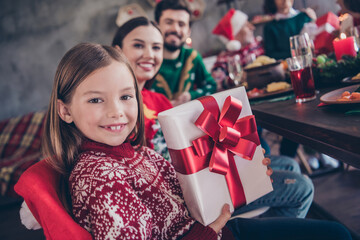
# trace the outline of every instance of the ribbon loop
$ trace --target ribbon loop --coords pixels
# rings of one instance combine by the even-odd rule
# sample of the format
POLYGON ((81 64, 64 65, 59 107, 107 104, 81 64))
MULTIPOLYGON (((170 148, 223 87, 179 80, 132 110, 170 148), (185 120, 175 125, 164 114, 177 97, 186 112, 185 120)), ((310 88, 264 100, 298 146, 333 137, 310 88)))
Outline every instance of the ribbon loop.
POLYGON ((223 175, 226 175, 228 171, 229 167, 228 154, 227 149, 225 148, 219 144, 215 144, 210 161, 209 165, 209 169, 212 173, 213 172, 223 175), (221 159, 220 161, 218 160, 221 159))
POLYGON ((241 133, 238 131, 230 127, 224 126, 226 127, 221 128, 219 136, 219 142, 220 142, 227 146, 236 146, 241 136, 241 133))
POLYGON ((213 141, 210 141, 209 136, 206 135, 202 137, 194 140, 192 142, 195 152, 197 155, 198 156, 204 156, 210 152, 211 152, 214 144, 213 145, 213 141))
POLYGON ((195 122, 195 125, 204 132, 216 141, 217 141, 219 133, 220 127, 218 123, 216 118, 211 114, 211 112, 206 109, 203 110, 205 111, 203 111, 195 122))
POLYGON ((227 126, 231 127, 234 125, 238 118, 241 112, 242 108, 242 102, 239 100, 231 96, 230 96, 226 98, 220 115, 219 121, 219 125, 222 126, 227 126))

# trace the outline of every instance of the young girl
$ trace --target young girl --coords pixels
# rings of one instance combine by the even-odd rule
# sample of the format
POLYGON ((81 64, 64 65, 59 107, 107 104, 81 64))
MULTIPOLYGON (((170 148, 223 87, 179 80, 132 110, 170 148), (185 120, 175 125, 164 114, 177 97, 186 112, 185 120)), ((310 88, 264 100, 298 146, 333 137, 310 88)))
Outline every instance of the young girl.
POLYGON ((264 40, 265 54, 270 57, 277 59, 285 59, 290 57, 290 46, 289 37, 300 34, 301 31, 306 23, 310 22, 316 19, 316 14, 312 9, 308 8, 303 12, 298 11, 292 8, 294 0, 265 0, 264 7, 264 12, 267 14, 275 14, 274 18, 275 19, 265 25, 264 30, 264 40))
POLYGON ((121 49, 129 61, 134 71, 143 100, 144 115, 145 121, 145 133, 147 146, 155 150, 168 160, 170 160, 169 153, 157 117, 159 113, 168 109, 172 108, 170 101, 162 94, 147 90, 144 86, 151 83, 158 72, 163 61, 163 37, 156 23, 153 22, 144 17, 138 17, 130 20, 123 24, 117 31, 114 37, 112 44, 114 47, 121 49))
POLYGON ((56 74, 47 117, 44 138, 44 150, 50 164, 63 173, 65 177, 69 177, 69 187, 72 200, 72 210, 75 220, 83 227, 93 234, 95 239, 113 239, 118 238, 141 239, 165 239, 176 238, 184 235, 196 237, 199 233, 205 239, 211 239, 225 224, 230 215, 228 205, 224 210, 223 215, 212 225, 205 227, 189 217, 174 170, 168 162, 151 149, 142 146, 144 142, 144 128, 141 96, 132 69, 120 52, 114 48, 92 44, 79 44, 66 53, 60 63, 56 74))
POLYGON ((224 226, 230 217, 229 206, 225 205, 217 220, 205 227, 190 217, 173 167, 156 152, 142 145, 144 141, 143 136, 144 131, 141 96, 132 69, 120 52, 112 47, 84 43, 76 46, 67 52, 59 64, 56 74, 45 126, 44 141, 44 152, 50 164, 63 173, 64 177, 69 179, 69 188, 72 201, 72 211, 74 219, 97 239, 218 239, 222 234, 223 239, 234 239, 232 233, 239 239, 308 239, 311 235, 318 239, 351 239, 348 232, 340 225, 332 222, 308 221, 301 219, 276 219, 270 220, 238 219, 227 222, 231 232, 224 226))

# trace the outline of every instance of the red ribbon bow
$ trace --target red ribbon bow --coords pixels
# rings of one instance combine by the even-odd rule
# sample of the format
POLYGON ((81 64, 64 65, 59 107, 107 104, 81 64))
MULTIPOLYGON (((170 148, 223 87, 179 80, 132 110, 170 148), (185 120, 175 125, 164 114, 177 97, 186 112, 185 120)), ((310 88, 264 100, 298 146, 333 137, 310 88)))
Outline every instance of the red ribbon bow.
POLYGON ((179 172, 186 174, 194 173, 208 167, 210 171, 216 173, 224 175, 226 179, 232 201, 235 208, 247 203, 244 192, 234 159, 234 155, 238 155, 244 159, 251 160, 257 147, 260 143, 256 128, 256 123, 253 115, 238 119, 242 109, 242 101, 230 96, 226 98, 221 113, 215 99, 211 95, 197 99, 202 103, 204 109, 194 124, 207 134, 193 141, 193 147, 180 150, 169 149, 175 169, 179 172))
POLYGON ((224 105, 220 114, 218 108, 216 100, 212 97, 202 98, 198 100, 204 105, 204 110, 195 122, 195 125, 208 135, 197 139, 192 142, 196 152, 199 156, 203 156, 212 151, 209 165, 210 171, 225 175, 228 173, 229 167, 229 157, 236 155, 238 155, 245 159, 250 160, 252 159, 256 148, 260 143, 256 130, 256 126, 255 119, 253 115, 237 120, 242 110, 242 102, 234 97, 230 96, 225 99, 224 105))

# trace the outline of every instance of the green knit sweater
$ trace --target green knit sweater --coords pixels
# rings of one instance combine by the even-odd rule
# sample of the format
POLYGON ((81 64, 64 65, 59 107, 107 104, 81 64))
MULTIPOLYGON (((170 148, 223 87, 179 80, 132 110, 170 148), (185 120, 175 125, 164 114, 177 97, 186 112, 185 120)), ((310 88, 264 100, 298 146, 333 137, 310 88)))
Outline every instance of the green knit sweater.
POLYGON ((291 56, 290 51, 290 44, 289 39, 291 36, 298 35, 301 31, 304 25, 312 20, 306 13, 302 12, 295 16, 287 19, 274 20, 266 24, 264 28, 264 42, 265 52, 267 56, 277 59, 283 59, 287 58, 291 56))
POLYGON ((216 83, 209 72, 206 69, 201 56, 196 50, 186 48, 182 47, 179 57, 176 59, 164 59, 159 72, 155 79, 154 83, 152 84, 151 89, 164 95, 171 100, 174 99, 183 92, 188 91, 191 95, 191 99, 195 99, 199 97, 212 94, 216 91, 216 83))

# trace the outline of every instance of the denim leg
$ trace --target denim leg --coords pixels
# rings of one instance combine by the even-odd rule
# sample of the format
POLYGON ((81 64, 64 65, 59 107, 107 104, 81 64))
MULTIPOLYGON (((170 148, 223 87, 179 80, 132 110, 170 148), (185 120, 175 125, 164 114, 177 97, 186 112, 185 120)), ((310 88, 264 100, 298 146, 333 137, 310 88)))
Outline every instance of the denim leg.
POLYGON ((314 189, 312 182, 308 177, 299 173, 300 171, 298 164, 293 159, 289 158, 275 157, 272 161, 271 167, 275 169, 289 169, 287 170, 274 170, 274 171, 271 177, 273 180, 273 186, 274 190, 266 195, 245 206, 236 209, 233 216, 259 208, 268 206, 271 208, 260 217, 293 217, 304 218, 306 215, 309 209, 313 199, 314 189))
POLYGON ((284 170, 289 171, 296 172, 300 174, 301 172, 300 167, 297 161, 290 157, 281 155, 279 156, 275 156, 271 155, 266 157, 270 158, 271 162, 270 166, 274 171, 279 170, 284 170))

